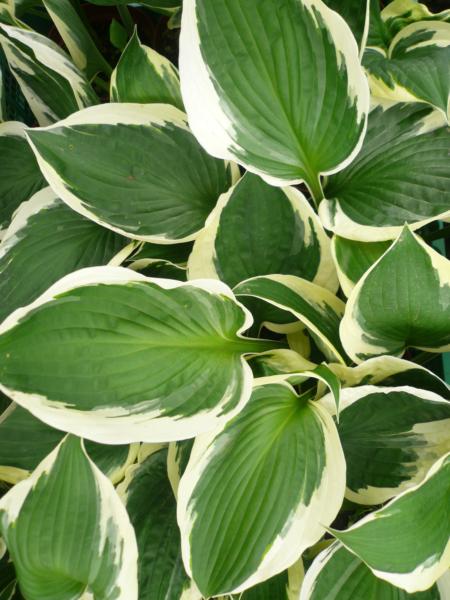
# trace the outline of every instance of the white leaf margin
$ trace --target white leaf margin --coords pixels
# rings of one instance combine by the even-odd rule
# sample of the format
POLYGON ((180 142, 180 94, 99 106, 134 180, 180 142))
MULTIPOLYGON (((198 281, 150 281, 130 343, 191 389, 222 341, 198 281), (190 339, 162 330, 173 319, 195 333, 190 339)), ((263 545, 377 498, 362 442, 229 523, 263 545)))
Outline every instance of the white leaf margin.
MULTIPOLYGON (((182 23, 180 39, 180 57, 179 64, 182 96, 192 131, 206 151, 214 157, 235 161, 236 157, 231 149, 237 147, 233 136, 234 126, 223 105, 223 101, 215 88, 211 74, 202 56, 196 13, 196 4, 199 0, 185 0, 183 4, 182 23)), ((364 118, 365 124, 358 143, 348 157, 333 169, 320 174, 327 175, 340 171, 351 163, 360 150, 365 136, 370 99, 369 85, 359 60, 359 50, 354 36, 345 20, 336 12, 330 9, 320 0, 297 0, 305 6, 315 20, 314 9, 320 13, 335 44, 338 57, 346 65, 349 81, 349 98, 355 102, 359 124, 364 118)), ((303 182, 303 179, 286 180, 277 178, 256 168, 249 164, 238 160, 246 169, 262 177, 268 184, 276 186, 296 185, 303 182)))
MULTIPOLYGON (((190 438, 210 430, 218 424, 225 423, 239 413, 248 401, 252 392, 253 374, 245 358, 241 355, 241 363, 243 375, 243 384, 241 396, 235 408, 225 414, 222 411, 226 396, 213 410, 201 412, 194 416, 177 420, 170 417, 159 417, 160 411, 130 415, 118 406, 84 411, 72 408, 64 403, 31 393, 26 393, 12 389, 0 383, 0 390, 15 402, 31 412, 36 417, 53 427, 99 443, 118 445, 138 442, 161 443, 190 438), (152 422, 156 427, 149 427, 152 422)), ((235 297, 228 286, 219 281, 207 280, 198 280, 186 283, 167 279, 149 278, 134 271, 121 267, 108 267, 85 268, 65 276, 53 285, 35 301, 28 306, 19 308, 6 318, 0 326, 0 335, 13 328, 32 311, 52 300, 59 295, 81 287, 102 284, 117 285, 135 282, 149 282, 167 290, 185 286, 195 287, 214 295, 221 295, 231 299, 243 312, 244 322, 237 332, 238 337, 250 327, 253 321, 251 314, 235 297)))
MULTIPOLYGON (((341 507, 344 495, 346 467, 343 452, 335 424, 327 411, 317 404, 309 403, 310 408, 323 426, 326 462, 319 487, 315 491, 308 505, 299 504, 278 536, 267 550, 263 559, 256 571, 236 588, 229 591, 229 594, 236 594, 256 585, 285 570, 298 560, 305 549, 317 542, 326 531, 326 526, 333 521, 341 507)), ((214 444, 215 439, 225 428, 219 427, 216 429, 195 439, 188 466, 180 480, 178 488, 177 518, 181 533, 182 552, 183 562, 187 573, 192 579, 192 571, 190 563, 190 535, 195 519, 189 508, 190 499, 198 482, 218 449, 214 444)), ((289 383, 279 380, 278 384, 287 388, 295 394, 297 394, 289 383)))
MULTIPOLYGON (((107 523, 111 518, 118 527, 118 531, 122 533, 123 551, 116 555, 112 552, 112 560, 119 568, 119 574, 116 581, 120 594, 116 600, 138 600, 138 581, 137 572, 138 550, 135 533, 125 508, 110 480, 102 473, 88 455, 81 440, 81 448, 92 470, 97 486, 97 491, 100 502, 99 527, 100 531, 99 556, 104 554, 106 545, 116 541, 107 534, 109 530, 107 523)), ((50 473, 62 446, 67 439, 67 435, 58 445, 38 466, 28 478, 14 486, 0 501, 0 511, 4 511, 3 516, 7 523, 7 528, 12 527, 19 517, 21 509, 29 493, 33 491, 42 476, 50 473)))

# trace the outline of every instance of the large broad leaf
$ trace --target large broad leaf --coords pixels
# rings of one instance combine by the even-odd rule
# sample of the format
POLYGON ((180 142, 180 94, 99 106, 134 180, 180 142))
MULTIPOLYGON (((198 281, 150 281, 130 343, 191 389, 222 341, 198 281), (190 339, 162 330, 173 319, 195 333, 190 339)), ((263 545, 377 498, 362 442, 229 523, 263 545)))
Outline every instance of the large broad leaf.
POLYGON ((137 600, 137 548, 135 535, 124 506, 115 491, 112 484, 89 459, 80 440, 69 435, 39 466, 30 478, 18 484, 0 500, 0 531, 5 540, 15 566, 20 587, 27 600, 73 600, 81 597, 85 592, 99 598, 114 598, 118 600, 137 600))
POLYGON ((416 229, 434 220, 450 217, 450 133, 442 116, 423 104, 398 104, 385 110, 380 106, 370 113, 368 130, 361 152, 349 167, 328 179, 325 189, 326 200, 320 204, 320 216, 325 226, 343 237, 366 241, 376 241, 396 238, 406 222, 416 229))
POLYGON ((387 52, 379 48, 369 48, 366 52, 364 59, 364 64, 368 72, 372 93, 376 96, 400 102, 427 102, 440 111, 448 119, 450 84, 450 70, 448 66, 450 59, 450 23, 435 21, 421 21, 407 26, 398 33, 392 41, 387 52))
POLYGON ((126 244, 127 240, 111 231, 102 227, 78 214, 57 198, 50 188, 46 188, 21 205, 7 231, 0 249, 0 295, 2 299, 0 306, 0 322, 17 308, 28 304, 34 300, 60 278, 82 267, 106 265, 126 244))
POLYGON ((66 117, 72 113, 98 102, 97 97, 83 73, 73 64, 68 56, 52 41, 46 37, 29 30, 0 24, 0 42, 4 51, 10 67, 39 124, 44 126, 66 117))
POLYGON ((87 77, 92 78, 100 71, 107 74, 111 73, 111 68, 101 54, 76 9, 70 0, 43 0, 43 3, 63 40, 68 49, 73 61, 78 68, 86 72, 87 77))
MULTIPOLYGON (((52 428, 39 420, 26 410, 16 404, 12 403, 4 413, 0 415, 0 467, 1 479, 13 482, 15 478, 22 479, 35 469, 42 460, 60 443, 64 436, 64 432, 52 428)), ((123 477, 125 469, 135 459, 137 451, 137 445, 112 446, 101 445, 88 441, 85 446, 90 457, 102 471, 106 475, 115 483, 119 482, 123 477)))
POLYGON ((305 182, 318 200, 321 196, 319 174, 335 172, 350 163, 360 148, 364 134, 369 98, 367 82, 359 62, 357 45, 348 26, 341 17, 318 0, 227 0, 220 2, 203 2, 199 0, 187 0, 183 6, 180 54, 180 69, 183 98, 193 132, 208 152, 214 156, 235 160, 276 186, 305 182))
POLYGON ((428 589, 450 568, 450 522, 448 515, 450 488, 450 453, 435 463, 422 482, 415 487, 401 494, 381 509, 371 513, 346 531, 333 531, 334 535, 350 550, 360 558, 371 568, 375 575, 411 593, 428 589))
POLYGON ((107 104, 82 111, 47 129, 30 130, 28 134, 42 171, 53 190, 73 209, 101 224, 130 237, 156 243, 184 242, 194 239, 204 225, 220 194, 228 189, 233 182, 231 166, 207 155, 187 127, 184 114, 173 106, 161 104, 146 105, 134 104, 107 104))
MULTIPOLYGON (((337 427, 347 463, 347 497, 354 502, 371 505, 381 504, 420 481, 435 461, 450 450, 450 402, 431 392, 410 387, 380 387, 365 385, 360 387, 343 389, 340 395, 340 415, 337 427)), ((331 394, 319 400, 333 415, 336 411, 335 398, 331 394)))
POLYGON ((217 206, 208 219, 207 225, 197 239, 188 262, 189 277, 193 279, 206 277, 221 280, 232 286, 250 277, 278 273, 299 276, 336 292, 338 284, 330 250, 330 242, 318 218, 301 192, 291 187, 281 189, 267 185, 262 179, 248 172, 229 192, 221 197, 217 206))
POLYGON ((136 30, 124 51, 113 73, 111 80, 111 100, 115 102, 158 103, 172 104, 184 111, 183 103, 181 98, 179 76, 176 67, 166 58, 147 46, 141 44, 136 30))
POLYGON ((355 285, 369 268, 384 254, 391 244, 391 241, 373 242, 362 242, 343 238, 335 235, 332 241, 332 252, 340 284, 344 294, 349 297, 355 285))
POLYGON ((431 351, 444 351, 450 348, 450 262, 432 249, 406 227, 398 239, 364 276, 355 287, 348 301, 340 330, 342 343, 348 355, 358 363, 370 357, 388 353, 401 356, 407 347, 411 346, 431 351))
POLYGON ((261 277, 256 277, 240 283, 234 290, 237 296, 249 296, 257 298, 291 314, 307 327, 330 360, 345 363, 346 357, 339 338, 339 325, 345 306, 343 302, 327 290, 303 279, 294 276, 284 275, 272 275, 261 277))
POLYGON ((0 238, 3 230, 7 228, 14 212, 22 202, 28 200, 31 196, 45 185, 45 180, 40 171, 35 158, 25 136, 25 125, 18 122, 8 122, 0 124, 0 154, 1 158, 0 167, 0 238))
POLYGON ((235 299, 229 288, 220 282, 200 281, 187 284, 169 280, 152 280, 130 270, 117 267, 98 267, 79 271, 62 279, 31 305, 18 310, 5 320, 0 328, 0 386, 9 396, 48 424, 101 443, 117 444, 138 441, 158 442, 189 438, 223 423, 241 410, 250 397, 252 376, 243 355, 269 349, 278 343, 244 338, 240 334, 252 324, 251 316, 235 299))
POLYGON ((183 589, 189 585, 189 580, 184 569, 181 556, 180 534, 176 518, 176 501, 167 474, 167 450, 163 449, 149 455, 144 461, 130 468, 125 480, 117 489, 123 499, 137 538, 139 554, 138 572, 139 576, 139 600, 173 600, 182 598, 183 589))
POLYGON ((370 4, 375 0, 325 0, 325 4, 330 8, 338 12, 344 19, 348 23, 362 53, 364 50, 368 33, 370 17, 370 4), (365 12, 363 9, 365 5, 365 12))
POLYGON ((331 418, 321 407, 297 395, 288 383, 256 386, 250 401, 241 413, 223 428, 196 439, 189 464, 180 482, 178 493, 178 520, 181 530, 184 565, 205 597, 242 591, 280 572, 297 560, 305 549, 320 539, 326 525, 332 522, 342 502, 345 483, 345 464, 336 430, 331 418))
POLYGON ((318 555, 309 569, 303 583, 299 600, 324 600, 329 598, 335 600, 446 600, 446 596, 441 594, 437 585, 433 585, 428 591, 415 594, 410 594, 375 576, 367 566, 356 556, 350 552, 337 541, 328 548, 318 555))

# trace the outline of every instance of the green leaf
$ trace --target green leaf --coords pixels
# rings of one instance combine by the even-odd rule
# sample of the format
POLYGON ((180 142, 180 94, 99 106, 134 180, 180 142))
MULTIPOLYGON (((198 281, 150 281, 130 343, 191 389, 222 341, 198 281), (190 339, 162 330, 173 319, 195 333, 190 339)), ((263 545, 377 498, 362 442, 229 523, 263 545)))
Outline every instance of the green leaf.
POLYGON ((179 482, 186 468, 190 458, 194 441, 193 439, 186 440, 169 443, 167 459, 167 474, 175 497, 177 497, 178 492, 179 482))
POLYGON ((142 259, 142 260, 130 263, 129 268, 137 271, 149 277, 156 277, 186 282, 187 280, 187 272, 186 268, 180 266, 165 260, 157 259, 142 259))
POLYGON ((86 107, 97 103, 98 99, 85 76, 72 62, 56 43, 44 36, 29 30, 0 24, 0 42, 5 53, 10 68, 39 124, 44 126, 64 118, 74 112, 86 107))
POLYGON ((393 36, 410 23, 429 20, 436 21, 434 20, 450 21, 450 8, 437 13, 432 13, 428 7, 424 4, 420 3, 416 0, 394 0, 387 5, 383 10, 381 14, 383 20, 387 28, 391 34, 393 36))
POLYGON ((295 184, 305 181, 316 198, 321 198, 319 175, 338 171, 351 161, 359 150, 364 135, 369 96, 367 82, 360 65, 357 46, 348 26, 341 17, 318 0, 270 0, 262 3, 258 0, 210 2, 186 0, 183 7, 180 47, 180 69, 183 98, 193 132, 207 151, 214 156, 234 160, 275 185, 295 184))
POLYGON ((55 196, 50 188, 46 188, 33 196, 31 200, 22 204, 18 210, 0 246, 0 295, 2 299, 0 306, 0 322, 20 306, 28 305, 60 278, 82 267, 106 265, 126 244, 126 239, 98 225, 76 213, 55 196))
POLYGON ((160 104, 147 105, 131 104, 106 104, 82 111, 49 128, 29 130, 28 135, 42 171, 54 191, 71 207, 85 216, 113 230, 133 238, 156 243, 186 242, 195 239, 222 192, 226 191, 234 181, 230 165, 206 155, 187 127, 184 114, 173 106, 160 104), (143 161, 144 156, 152 158, 143 161))
POLYGON ((328 178, 325 190, 326 199, 321 203, 319 213, 325 226, 343 237, 366 241, 377 241, 396 238, 405 223, 411 224, 415 230, 434 220, 450 218, 450 166, 448 158, 450 151, 450 133, 441 114, 422 104, 398 104, 386 109, 377 106, 370 114, 367 134, 361 151, 352 164, 339 173, 328 178))
POLYGON ((137 600, 137 548, 135 535, 124 507, 110 482, 89 459, 79 439, 68 436, 39 466, 30 478, 18 484, 0 500, 0 528, 15 566, 20 587, 27 600, 74 600, 89 591, 98 598, 114 598, 118 600, 137 600))
POLYGON ((184 565, 204 596, 240 592, 280 572, 297 560, 304 549, 318 541, 324 532, 324 527, 333 520, 341 504, 345 482, 345 465, 335 426, 327 412, 317 405, 298 396, 289 384, 272 384, 255 388, 251 399, 242 412, 224 427, 196 440, 188 466, 180 482, 178 493, 178 521, 181 530, 184 565))
MULTIPOLYGON (((347 463, 347 498, 354 502, 367 505, 381 504, 421 481, 434 462, 444 454, 450 451, 450 402, 431 392, 410 387, 380 387, 365 385, 360 387, 343 389, 340 395, 340 418, 337 426, 347 463)), ((319 400, 331 413, 335 415, 335 400, 331 394, 319 400)))
POLYGON ((131 467, 124 482, 118 488, 119 494, 123 499, 132 524, 136 533, 139 553, 138 571, 139 577, 139 600, 157 600, 180 599, 184 588, 190 583, 184 569, 181 556, 180 534, 176 518, 176 501, 167 476, 167 450, 163 449, 152 454, 141 463, 131 467))
POLYGON ((329 289, 333 292, 337 291, 338 284, 330 250, 330 242, 319 220, 302 193, 293 187, 279 189, 268 185, 259 177, 247 172, 232 189, 221 197, 216 207, 209 217, 205 228, 196 240, 188 262, 189 279, 206 278, 219 279, 231 286, 251 277, 277 273, 299 276, 329 289))
POLYGON ((426 102, 439 110, 446 118, 448 123, 449 116, 450 72, 448 66, 450 59, 450 23, 435 21, 422 21, 417 23, 412 23, 400 31, 393 39, 386 53, 381 48, 367 50, 364 59, 364 64, 368 72, 372 95, 398 102, 426 102))
POLYGON ((243 355, 271 349, 279 343, 243 338, 240 334, 252 324, 251 316, 235 299, 229 288, 220 282, 200 281, 187 284, 169 280, 152 280, 130 270, 117 267, 94 267, 76 272, 62 279, 31 305, 18 310, 5 320, 0 328, 0 387, 13 399, 49 425, 103 443, 117 444, 138 441, 158 442, 189 438, 225 422, 241 410, 250 397, 252 376, 243 355))
POLYGON ((448 518, 448 511, 450 488, 450 453, 436 462, 421 483, 396 497, 384 507, 370 514, 345 531, 331 531, 341 542, 369 566, 375 575, 411 593, 428 589, 450 568, 450 522, 448 518))
POLYGON ((372 265, 381 257, 391 244, 391 241, 375 242, 362 242, 343 238, 338 236, 334 236, 332 242, 332 252, 340 284, 344 294, 349 297, 355 285, 372 265))
POLYGON ((335 542, 328 548, 318 555, 309 569, 303 583, 299 600, 323 600, 329 598, 337 600, 445 600, 445 596, 441 595, 436 585, 425 592, 410 594, 376 577, 364 563, 339 543, 335 542))
POLYGON ((342 343, 348 355, 357 363, 373 356, 385 354, 402 355, 407 347, 414 347, 430 351, 443 352, 450 348, 450 333, 448 325, 450 317, 450 262, 431 248, 406 227, 391 247, 366 273, 353 290, 346 307, 340 330, 342 343))
POLYGON ((124 50, 128 42, 128 36, 127 31, 124 26, 115 19, 112 19, 109 29, 109 39, 112 45, 119 50, 122 51, 124 50))
POLYGON ((35 158, 25 137, 26 126, 21 123, 15 122, 0 123, 0 150, 1 160, 0 183, 0 238, 3 230, 7 228, 15 211, 21 203, 29 199, 36 192, 45 185, 45 181, 40 171, 35 158))
MULTIPOLYGON (((26 410, 13 403, 0 417, 0 470, 3 480, 7 480, 8 471, 11 473, 11 482, 14 482, 13 477, 23 478, 36 468, 41 461, 60 443, 64 436, 64 432, 52 428, 36 418, 26 410)), ((88 441, 85 446, 90 457, 102 471, 115 484, 123 478, 125 468, 135 459, 137 452, 137 445, 109 446, 96 444, 88 441)))
POLYGON ((392 356, 385 355, 369 359, 354 367, 349 367, 339 364, 332 364, 328 367, 338 376, 344 387, 349 387, 361 385, 381 385, 385 387, 396 387, 408 385, 412 387, 430 391, 450 401, 450 387, 435 374, 419 364, 392 356))
POLYGON ((272 275, 261 277, 256 277, 243 282, 234 288, 236 296, 248 296, 255 297, 288 312, 305 325, 312 334, 330 360, 345 363, 346 357, 339 338, 339 325, 345 306, 343 302, 327 290, 298 277, 286 275, 272 275))
POLYGON ((136 262, 146 260, 164 260, 182 266, 186 265, 190 254, 192 250, 193 243, 171 244, 161 244, 143 243, 128 259, 129 262, 136 262))
POLYGON ((304 572, 302 560, 301 559, 287 570, 251 588, 246 590, 240 594, 230 597, 230 600, 293 600, 299 597, 300 588, 303 580, 304 572))
POLYGON ((71 0, 43 0, 43 3, 63 40, 71 56, 74 63, 80 70, 85 71, 88 78, 94 77, 99 71, 103 72, 107 75, 111 73, 111 68, 101 54, 78 13, 75 9, 71 0))
POLYGON ((392 38, 391 37, 381 16, 380 0, 371 0, 369 29, 367 42, 367 46, 381 49, 382 51, 386 50, 392 38))
POLYGON ((184 111, 183 103, 181 98, 179 76, 176 67, 166 58, 152 49, 141 44, 136 29, 122 55, 113 73, 111 80, 111 101, 116 102, 157 103, 171 104, 184 111))
POLYGON ((358 44, 358 46, 363 52, 366 41, 368 31, 370 15, 370 5, 372 0, 360 1, 362 0, 325 0, 326 5, 340 14, 348 24, 358 44), (366 9, 364 11, 364 4, 366 9))

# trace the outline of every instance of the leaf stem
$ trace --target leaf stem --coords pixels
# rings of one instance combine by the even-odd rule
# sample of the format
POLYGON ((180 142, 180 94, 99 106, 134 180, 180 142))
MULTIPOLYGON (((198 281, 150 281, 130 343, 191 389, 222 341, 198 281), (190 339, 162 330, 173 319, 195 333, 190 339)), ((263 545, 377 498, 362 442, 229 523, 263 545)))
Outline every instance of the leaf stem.
POLYGON ((127 6, 125 5, 118 5, 117 8, 119 14, 123 24, 130 38, 133 34, 134 28, 134 22, 127 6))
POLYGON ((317 209, 319 205, 324 198, 324 194, 322 186, 320 179, 320 176, 312 175, 306 182, 315 204, 317 209))

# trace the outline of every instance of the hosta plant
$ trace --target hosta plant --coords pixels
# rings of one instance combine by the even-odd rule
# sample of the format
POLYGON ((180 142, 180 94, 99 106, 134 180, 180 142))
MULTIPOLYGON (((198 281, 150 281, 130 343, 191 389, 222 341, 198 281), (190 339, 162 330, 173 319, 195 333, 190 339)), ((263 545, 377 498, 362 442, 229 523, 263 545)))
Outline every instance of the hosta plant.
POLYGON ((298 0, 183 0, 145 0, 127 7, 127 0, 0 0, 1 87, 0 169, 0 600, 199 600, 214 597, 237 600, 450 600, 450 393, 440 359, 450 348, 450 263, 444 252, 450 217, 450 10, 414 1, 298 0))

